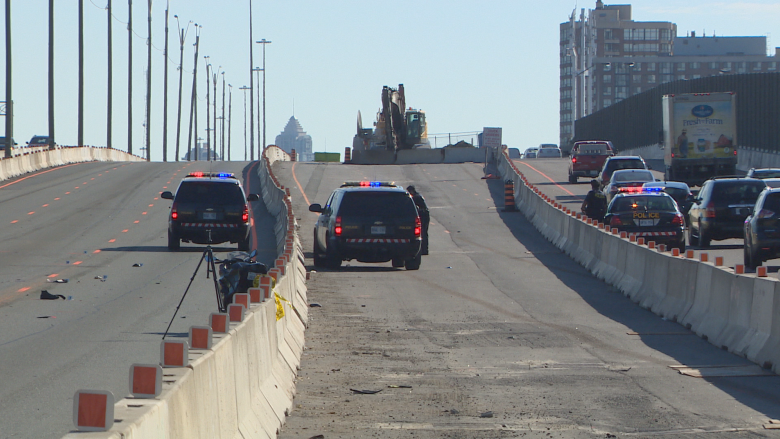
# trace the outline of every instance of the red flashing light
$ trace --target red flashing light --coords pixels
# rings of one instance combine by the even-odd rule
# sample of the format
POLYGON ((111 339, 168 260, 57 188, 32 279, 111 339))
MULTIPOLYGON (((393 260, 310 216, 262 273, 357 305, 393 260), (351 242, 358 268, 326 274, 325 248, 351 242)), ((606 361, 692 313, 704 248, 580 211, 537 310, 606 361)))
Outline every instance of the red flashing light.
POLYGON ((419 216, 416 218, 414 231, 415 237, 420 237, 421 235, 421 220, 419 216))
POLYGON ((678 213, 679 214, 676 214, 672 221, 672 224, 675 225, 683 226, 684 224, 684 219, 683 215, 678 213))
POLYGON ((171 219, 173 220, 177 220, 178 218, 178 213, 176 204, 173 204, 171 208, 171 219))
POLYGON ((673 153, 671 153, 671 157, 674 158, 675 156, 675 154, 673 153))
POLYGON ((342 221, 341 216, 338 216, 335 223, 334 232, 336 236, 341 236, 343 231, 341 223, 342 221))
POLYGON ((245 205, 243 211, 242 216, 242 220, 243 222, 247 222, 249 219, 249 215, 248 206, 245 205))
POLYGON ((204 176, 204 173, 200 171, 198 171, 190 173, 190 176, 195 177, 196 177, 200 178, 204 176))
POLYGON ((571 160, 573 164, 576 164, 577 163, 577 159, 576 157, 572 157, 571 160))

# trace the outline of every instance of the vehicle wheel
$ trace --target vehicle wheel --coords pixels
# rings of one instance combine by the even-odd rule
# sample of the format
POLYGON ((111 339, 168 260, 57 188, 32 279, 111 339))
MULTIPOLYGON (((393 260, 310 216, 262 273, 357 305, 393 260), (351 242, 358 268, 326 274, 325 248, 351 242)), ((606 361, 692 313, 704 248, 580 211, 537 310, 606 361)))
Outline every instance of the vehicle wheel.
POLYGON ((402 258, 393 258, 392 261, 392 266, 395 268, 400 268, 404 267, 405 263, 405 260, 402 258))
POLYGON ((168 249, 171 250, 178 250, 180 247, 180 239, 169 231, 168 234, 168 249))
POLYGON ((579 178, 575 175, 571 174, 569 176, 569 183, 572 184, 576 184, 578 179, 579 178))
POLYGON ((332 269, 334 270, 340 268, 342 261, 341 256, 334 250, 329 247, 326 249, 325 258, 325 265, 328 269, 332 269))
POLYGON ((710 246, 711 239, 704 232, 701 226, 701 225, 700 221, 698 224, 698 246, 701 248, 706 248, 710 246))
POLYGON ((319 246, 318 242, 316 238, 316 233, 315 233, 313 249, 313 262, 315 267, 322 267, 325 265, 325 261, 321 255, 321 250, 319 246))
POLYGON ((406 269, 409 270, 419 270, 421 263, 421 254, 419 253, 414 257, 406 260, 406 269))
POLYGON ((240 239, 238 243, 238 250, 241 251, 249 251, 250 249, 251 233, 244 239, 240 239))

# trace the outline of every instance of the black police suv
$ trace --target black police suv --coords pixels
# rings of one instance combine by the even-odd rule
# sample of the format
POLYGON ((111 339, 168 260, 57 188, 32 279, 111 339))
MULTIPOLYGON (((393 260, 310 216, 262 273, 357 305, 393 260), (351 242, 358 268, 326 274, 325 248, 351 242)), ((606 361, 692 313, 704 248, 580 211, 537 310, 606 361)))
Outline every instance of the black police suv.
POLYGON ((685 224, 684 217, 673 198, 659 188, 625 188, 627 189, 617 194, 609 205, 605 216, 604 223, 638 237, 644 237, 646 241, 654 241, 659 244, 663 244, 680 249, 681 252, 685 250, 685 224))
POLYGON ((755 205, 751 212, 744 221, 744 266, 751 268, 762 265, 764 261, 780 256, 780 188, 767 188, 761 192, 755 205))
POLYGON ((755 205, 759 195, 766 187, 765 181, 759 179, 732 177, 715 177, 704 182, 688 212, 689 220, 689 244, 701 247, 709 247, 711 240, 722 240, 732 238, 743 238, 744 219, 749 215, 755 205))
POLYGON ((180 249, 180 242, 190 242, 198 244, 218 244, 228 242, 238 244, 238 250, 248 251, 250 246, 250 215, 248 202, 257 201, 260 197, 256 194, 246 195, 237 179, 230 173, 218 173, 196 172, 190 174, 181 181, 174 196, 169 190, 161 194, 161 198, 173 200, 169 217, 168 236, 168 249, 173 250, 180 249))
POLYGON ((421 263, 421 245, 422 223, 416 207, 410 195, 405 189, 389 182, 363 182, 346 182, 331 194, 324 206, 317 204, 310 205, 309 210, 320 214, 314 228, 314 242, 313 251, 314 265, 335 269, 341 266, 342 261, 355 259, 360 262, 377 263, 392 261, 392 266, 398 268, 405 266, 407 270, 418 270, 421 263))

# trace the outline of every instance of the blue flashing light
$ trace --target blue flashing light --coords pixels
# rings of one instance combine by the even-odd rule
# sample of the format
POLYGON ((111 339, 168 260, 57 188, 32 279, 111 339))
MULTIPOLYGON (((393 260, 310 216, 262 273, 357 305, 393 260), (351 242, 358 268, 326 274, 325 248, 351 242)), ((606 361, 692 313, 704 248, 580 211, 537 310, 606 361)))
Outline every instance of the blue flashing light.
POLYGON ((659 193, 664 192, 664 188, 662 187, 645 187, 644 189, 643 187, 643 192, 650 193, 659 193))

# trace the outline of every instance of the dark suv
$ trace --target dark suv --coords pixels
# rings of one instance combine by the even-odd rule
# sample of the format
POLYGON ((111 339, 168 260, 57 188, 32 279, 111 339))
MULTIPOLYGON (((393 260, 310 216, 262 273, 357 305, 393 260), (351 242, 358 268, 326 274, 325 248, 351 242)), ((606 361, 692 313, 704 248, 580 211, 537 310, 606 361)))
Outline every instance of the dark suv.
POLYGON ((750 178, 730 177, 717 177, 705 181, 689 210, 689 244, 701 247, 708 247, 711 240, 722 240, 732 238, 742 238, 744 221, 753 209, 760 193, 767 187, 762 180, 750 178))
POLYGON ((646 164, 642 157, 638 156, 610 156, 605 160, 600 173, 597 179, 599 182, 602 188, 609 184, 613 172, 617 170, 628 169, 650 169, 646 164))
POLYGON ((754 269, 768 259, 776 258, 780 253, 780 189, 774 188, 768 188, 762 191, 750 215, 744 221, 744 266, 754 269))
POLYGON ((393 267, 405 267, 409 270, 418 270, 421 263, 421 241, 422 223, 416 207, 409 193, 404 189, 392 183, 380 182, 347 182, 332 193, 324 206, 317 204, 310 205, 309 211, 320 213, 314 229, 314 240, 313 253, 314 265, 335 269, 341 266, 342 261, 354 259, 361 262, 375 263, 392 261, 393 267))
POLYGON ((179 249, 181 241, 201 244, 238 243, 238 250, 247 251, 250 246, 250 216, 248 202, 259 200, 258 194, 245 195, 240 183, 231 173, 209 173, 198 172, 187 175, 180 183, 175 196, 168 190, 161 194, 161 198, 173 200, 169 218, 168 235, 168 248, 172 250, 179 249))

